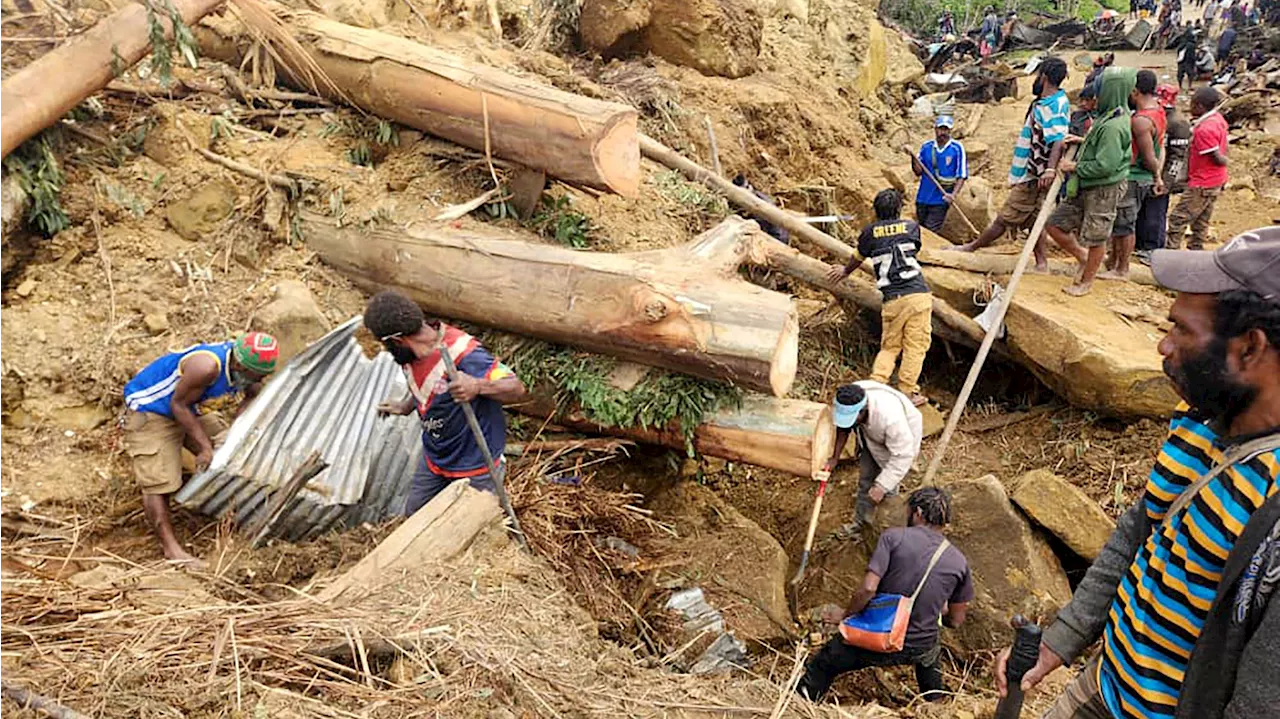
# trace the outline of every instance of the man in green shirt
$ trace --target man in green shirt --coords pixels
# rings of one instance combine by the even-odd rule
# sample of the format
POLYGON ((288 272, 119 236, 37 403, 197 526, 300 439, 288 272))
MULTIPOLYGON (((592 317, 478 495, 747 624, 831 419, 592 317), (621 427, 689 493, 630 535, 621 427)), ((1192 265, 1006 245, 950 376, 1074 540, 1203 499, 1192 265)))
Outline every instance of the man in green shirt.
MULTIPOLYGON (((1104 71, 1099 92, 1098 116, 1085 138, 1077 159, 1060 161, 1059 170, 1073 174, 1068 183, 1068 198, 1051 214, 1046 231, 1063 249, 1078 257, 1082 246, 1087 250, 1087 255, 1075 283, 1063 288, 1068 295, 1081 296, 1088 293, 1103 261, 1115 219, 1117 206, 1125 194, 1132 150, 1132 139, 1128 102, 1136 83, 1136 71, 1131 68, 1110 67, 1104 71), (1078 232, 1079 244, 1071 236, 1078 232)), ((1079 138, 1067 138, 1078 142, 1079 138)))

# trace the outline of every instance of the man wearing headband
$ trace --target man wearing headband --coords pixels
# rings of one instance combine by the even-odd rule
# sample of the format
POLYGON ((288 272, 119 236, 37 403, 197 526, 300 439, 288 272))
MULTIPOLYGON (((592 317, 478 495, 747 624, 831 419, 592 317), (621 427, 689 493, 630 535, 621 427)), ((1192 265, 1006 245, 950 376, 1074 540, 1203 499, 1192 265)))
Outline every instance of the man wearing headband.
POLYGON ((440 322, 428 322, 419 306, 408 298, 393 291, 383 291, 371 299, 362 320, 402 368, 409 386, 409 395, 381 403, 378 411, 404 416, 416 409, 422 422, 424 458, 414 473, 404 513, 412 515, 454 481, 465 480, 478 490, 496 491, 488 465, 462 410, 463 403, 470 402, 492 456, 500 462, 506 439, 504 404, 522 400, 527 392, 521 380, 468 333, 440 322), (449 381, 438 347, 444 343, 459 372, 457 380, 449 381))
POLYGON ((887 495, 894 494, 919 453, 923 434, 922 415, 906 395, 879 382, 864 380, 840 387, 837 391, 833 405, 833 417, 837 432, 834 451, 824 468, 828 473, 833 470, 843 454, 851 434, 857 434, 860 475, 854 522, 841 528, 840 534, 849 537, 860 533, 862 527, 867 524, 874 509, 887 495))
POLYGON ((951 134, 954 123, 952 116, 941 115, 935 120, 935 139, 925 142, 912 160, 912 168, 920 183, 916 196, 916 213, 919 224, 936 233, 941 232, 950 208, 961 191, 968 176, 967 156, 961 142, 952 139, 951 134), (926 172, 927 168, 932 178, 926 172))
POLYGON ((204 564, 184 550, 176 537, 170 519, 169 496, 182 487, 182 450, 185 446, 194 454, 197 473, 209 466, 216 445, 220 445, 227 426, 216 415, 200 413, 198 406, 207 401, 242 392, 241 410, 260 391, 262 380, 274 371, 280 353, 277 341, 271 335, 253 331, 234 340, 213 344, 199 344, 162 356, 140 371, 124 388, 126 414, 122 422, 126 452, 131 457, 135 475, 143 495, 144 512, 168 560, 197 568, 204 564))

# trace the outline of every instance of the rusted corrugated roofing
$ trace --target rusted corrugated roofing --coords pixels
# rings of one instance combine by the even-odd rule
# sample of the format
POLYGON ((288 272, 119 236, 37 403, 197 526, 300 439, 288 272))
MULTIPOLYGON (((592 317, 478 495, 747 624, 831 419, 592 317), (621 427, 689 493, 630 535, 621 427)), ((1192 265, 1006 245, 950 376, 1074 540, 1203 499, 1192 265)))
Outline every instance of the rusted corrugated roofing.
POLYGON ((238 524, 255 521, 271 492, 283 485, 314 449, 330 466, 306 484, 277 521, 268 535, 294 540, 315 536, 333 527, 377 521, 399 512, 404 504, 413 472, 421 457, 420 425, 415 417, 378 416, 376 406, 387 397, 407 394, 403 373, 386 352, 369 360, 353 337, 361 321, 357 316, 320 339, 278 372, 232 426, 225 442, 215 453, 209 469, 188 481, 176 496, 179 502, 211 516, 233 513, 238 524))

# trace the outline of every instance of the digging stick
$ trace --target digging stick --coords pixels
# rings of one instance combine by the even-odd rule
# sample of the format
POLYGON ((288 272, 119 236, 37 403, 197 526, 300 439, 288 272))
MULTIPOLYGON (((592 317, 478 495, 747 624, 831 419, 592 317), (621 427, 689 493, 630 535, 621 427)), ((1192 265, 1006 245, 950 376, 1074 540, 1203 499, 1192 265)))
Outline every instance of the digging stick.
MULTIPOLYGON (((1053 210, 1057 205, 1057 198, 1063 179, 1063 173, 1057 171, 1029 235, 1023 247, 991 324, 985 335, 957 399, 955 406, 948 417, 946 425, 923 478, 923 486, 933 485, 935 476, 988 355, 1001 328, 1006 314, 1037 243, 1053 210)), ((1078 145, 1072 155, 1073 160, 1078 150, 1078 145)))
MULTIPOLYGON (((511 528, 518 544, 527 549, 528 545, 505 488, 502 465, 498 463, 492 454, 470 401, 460 403, 468 424, 490 472, 500 504, 511 524, 511 528)), ((451 382, 458 378, 459 372, 443 340, 443 333, 441 333, 441 341, 438 347, 448 377, 451 382)))
POLYGON ((820 513, 830 476, 830 472, 822 471, 820 475, 820 483, 815 499, 814 505, 798 570, 796 574, 791 581, 793 588, 798 586, 802 580, 805 573, 817 527, 820 513))
MULTIPOLYGON (((953 210, 954 208, 970 230, 976 235, 980 235, 981 231, 976 228, 959 206, 953 204, 953 210)), ((941 190, 942 186, 933 173, 923 163, 919 163, 924 174, 941 190)), ((903 151, 912 157, 913 161, 918 162, 918 158, 915 157, 915 153, 909 147, 903 146, 903 151)))

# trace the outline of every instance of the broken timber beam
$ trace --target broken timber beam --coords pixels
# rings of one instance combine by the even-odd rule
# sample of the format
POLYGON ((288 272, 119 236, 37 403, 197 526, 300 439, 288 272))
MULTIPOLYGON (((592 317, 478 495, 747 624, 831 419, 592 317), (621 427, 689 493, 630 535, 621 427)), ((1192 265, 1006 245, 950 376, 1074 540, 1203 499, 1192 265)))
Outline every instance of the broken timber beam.
MULTIPOLYGON (((268 5, 293 33, 306 58, 297 58, 297 51, 278 47, 275 54, 287 61, 281 73, 296 89, 318 93, 336 102, 353 104, 364 110, 479 151, 546 172, 563 181, 634 197, 640 181, 636 110, 629 106, 573 94, 397 36, 341 23, 315 13, 268 5)), ((255 36, 240 28, 221 23, 216 29, 202 26, 197 33, 203 52, 236 67, 254 48, 255 36)))
MULTIPOLYGON (((0 87, 0 156, 6 156, 25 141, 56 122, 93 93, 102 89, 121 72, 131 67, 151 51, 148 10, 144 3, 128 2, 84 33, 72 38, 5 79, 0 87)), ((188 25, 221 6, 224 0, 172 0, 172 5, 188 25)), ((171 23, 165 12, 156 12, 155 17, 163 27, 167 36, 172 37, 171 23)))
POLYGON ((798 320, 793 300, 787 295, 756 286, 738 275, 754 223, 733 216, 687 244, 664 250, 617 254, 574 250, 526 240, 520 235, 482 225, 427 223, 408 226, 337 227, 331 218, 303 213, 300 222, 307 245, 327 263, 370 291, 393 288, 403 292, 432 314, 467 321, 695 376, 725 381, 778 396, 786 395, 796 375, 799 337, 798 320))

